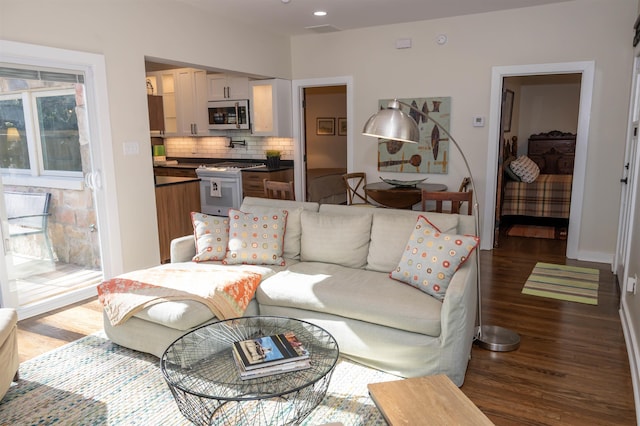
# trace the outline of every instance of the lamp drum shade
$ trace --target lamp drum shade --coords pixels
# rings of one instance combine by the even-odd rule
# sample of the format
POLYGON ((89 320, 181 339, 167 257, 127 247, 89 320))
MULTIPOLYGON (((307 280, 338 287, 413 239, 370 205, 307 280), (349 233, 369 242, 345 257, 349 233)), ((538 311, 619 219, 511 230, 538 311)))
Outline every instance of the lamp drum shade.
POLYGON ((382 109, 368 119, 363 129, 363 135, 411 143, 418 143, 419 139, 419 132, 418 125, 412 117, 399 109, 399 103, 396 101, 391 101, 386 109, 382 109))

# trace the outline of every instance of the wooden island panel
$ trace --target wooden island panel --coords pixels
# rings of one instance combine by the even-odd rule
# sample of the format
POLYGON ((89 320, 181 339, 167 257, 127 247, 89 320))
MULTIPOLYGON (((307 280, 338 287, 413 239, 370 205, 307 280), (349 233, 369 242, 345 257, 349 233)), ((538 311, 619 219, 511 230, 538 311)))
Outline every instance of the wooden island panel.
POLYGON ((168 263, 170 260, 170 247, 171 241, 175 238, 187 235, 193 234, 193 228, 190 215, 191 211, 200 212, 201 208, 200 197, 200 183, 198 179, 190 179, 182 178, 187 180, 182 182, 167 184, 155 184, 156 200, 158 227, 160 247, 160 258, 162 263, 168 263))

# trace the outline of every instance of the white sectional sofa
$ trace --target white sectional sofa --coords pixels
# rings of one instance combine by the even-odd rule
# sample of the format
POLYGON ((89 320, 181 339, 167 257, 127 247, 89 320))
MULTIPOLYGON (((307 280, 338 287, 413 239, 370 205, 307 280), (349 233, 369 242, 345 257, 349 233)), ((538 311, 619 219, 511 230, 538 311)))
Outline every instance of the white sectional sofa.
MULTIPOLYGON (((474 234, 474 219, 468 216, 386 209, 275 200, 246 197, 240 211, 260 213, 281 209, 288 211, 284 241, 284 265, 261 265, 223 266, 260 272, 262 279, 255 296, 244 315, 271 315, 292 317, 311 322, 327 330, 336 338, 342 355, 366 365, 405 377, 439 374, 445 374, 459 386, 463 383, 474 336, 477 301, 477 270, 474 251, 453 275, 442 301, 414 287, 390 278, 390 273, 399 263, 419 215, 423 215, 444 234, 474 234)), ((160 356, 173 341, 193 328, 217 320, 203 304, 193 301, 168 301, 148 307, 121 325, 113 327, 105 314, 105 331, 111 340, 126 347, 160 356)), ((193 235, 173 240, 171 250, 171 264, 183 263, 187 267, 196 253, 193 235)), ((203 262, 219 269, 221 262, 203 262)))

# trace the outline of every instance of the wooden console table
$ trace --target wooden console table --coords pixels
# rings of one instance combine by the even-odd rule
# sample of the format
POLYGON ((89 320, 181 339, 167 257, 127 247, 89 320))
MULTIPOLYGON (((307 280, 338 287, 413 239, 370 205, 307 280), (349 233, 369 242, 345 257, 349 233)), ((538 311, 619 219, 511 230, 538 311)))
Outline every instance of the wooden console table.
POLYGON ((446 375, 436 375, 386 382, 369 384, 368 389, 372 399, 390 426, 405 425, 428 425, 432 426, 443 425, 474 425, 495 425, 487 416, 476 406, 464 394, 446 375))
POLYGON ((422 189, 432 192, 447 191, 447 186, 443 184, 433 183, 421 183, 411 187, 397 187, 384 182, 376 182, 364 185, 364 190, 368 197, 384 206, 399 209, 411 209, 413 205, 421 202, 421 193, 422 189))

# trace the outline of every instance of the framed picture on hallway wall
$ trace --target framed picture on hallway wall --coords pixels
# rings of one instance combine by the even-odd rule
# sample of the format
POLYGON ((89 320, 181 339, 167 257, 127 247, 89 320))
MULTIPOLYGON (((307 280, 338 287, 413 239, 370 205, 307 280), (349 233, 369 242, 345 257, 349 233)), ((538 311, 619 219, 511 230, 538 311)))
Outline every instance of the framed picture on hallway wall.
POLYGON ((343 136, 347 135, 347 119, 345 118, 338 118, 338 134, 339 136, 343 136))
POLYGON ((507 132, 511 131, 512 114, 513 110, 514 96, 514 92, 510 90, 505 89, 503 93, 502 106, 502 124, 503 132, 507 132))
POLYGON ((317 117, 317 124, 316 135, 335 135, 335 118, 329 118, 317 117))

